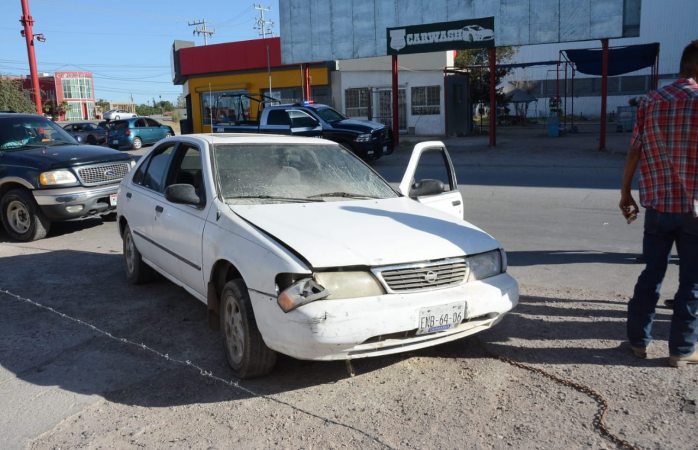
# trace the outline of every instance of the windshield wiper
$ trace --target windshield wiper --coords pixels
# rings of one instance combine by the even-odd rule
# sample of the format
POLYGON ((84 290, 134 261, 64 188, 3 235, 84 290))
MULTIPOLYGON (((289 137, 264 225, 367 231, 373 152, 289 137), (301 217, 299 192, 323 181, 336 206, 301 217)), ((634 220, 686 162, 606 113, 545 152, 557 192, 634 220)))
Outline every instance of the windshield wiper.
POLYGON ((321 197, 331 197, 352 198, 367 198, 374 199, 379 197, 362 194, 343 192, 331 192, 312 195, 308 197, 309 199, 321 197))
POLYGON ((305 198, 287 197, 281 196, 259 195, 245 195, 243 196, 226 196, 225 199, 257 199, 274 200, 296 202, 321 202, 324 200, 318 199, 305 198))

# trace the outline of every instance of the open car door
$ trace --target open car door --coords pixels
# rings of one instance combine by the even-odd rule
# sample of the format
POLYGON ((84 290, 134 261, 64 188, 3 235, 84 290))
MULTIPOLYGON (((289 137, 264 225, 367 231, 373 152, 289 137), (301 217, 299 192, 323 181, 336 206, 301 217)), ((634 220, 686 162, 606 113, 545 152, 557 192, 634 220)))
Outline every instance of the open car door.
POLYGON ((444 144, 439 141, 429 141, 416 144, 414 148, 406 170, 398 190, 404 195, 424 204, 448 213, 463 220, 463 198, 458 189, 454 166, 444 144))

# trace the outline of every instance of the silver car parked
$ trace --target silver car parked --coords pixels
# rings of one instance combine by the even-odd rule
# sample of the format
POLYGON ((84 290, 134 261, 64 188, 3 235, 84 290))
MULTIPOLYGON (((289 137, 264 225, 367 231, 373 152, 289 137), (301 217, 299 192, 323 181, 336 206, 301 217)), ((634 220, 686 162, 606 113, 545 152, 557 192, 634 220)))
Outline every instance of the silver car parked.
POLYGON ((131 112, 121 109, 114 109, 107 111, 103 115, 104 120, 117 120, 129 118, 137 117, 136 113, 131 112))

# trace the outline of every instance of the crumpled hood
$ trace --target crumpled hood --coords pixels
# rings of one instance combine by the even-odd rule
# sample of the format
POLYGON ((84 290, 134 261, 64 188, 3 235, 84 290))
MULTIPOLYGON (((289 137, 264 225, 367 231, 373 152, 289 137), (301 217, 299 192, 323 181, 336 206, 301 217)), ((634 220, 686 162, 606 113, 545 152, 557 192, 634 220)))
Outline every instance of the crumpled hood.
POLYGON ((388 265, 438 259, 479 253, 501 247, 496 240, 475 226, 407 198, 402 197, 390 199, 309 203, 254 205, 231 205, 230 209, 246 220, 274 237, 301 255, 315 268, 388 265))

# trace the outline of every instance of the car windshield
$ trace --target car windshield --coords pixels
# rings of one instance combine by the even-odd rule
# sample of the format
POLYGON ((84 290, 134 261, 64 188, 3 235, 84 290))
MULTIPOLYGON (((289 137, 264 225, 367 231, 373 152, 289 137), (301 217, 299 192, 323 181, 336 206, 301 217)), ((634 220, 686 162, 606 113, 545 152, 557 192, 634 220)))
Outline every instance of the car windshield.
POLYGON ((59 126, 52 122, 42 117, 21 116, 19 117, 7 117, 0 119, 0 150, 7 151, 23 150, 29 148, 41 147, 72 144, 70 145, 79 144, 74 138, 59 126))
POLYGON ((346 119, 346 117, 337 111, 333 109, 328 107, 320 108, 315 109, 317 115, 327 122, 331 123, 340 121, 346 119))
POLYGON ((216 174, 221 195, 228 204, 252 204, 329 201, 339 201, 351 199, 397 198, 396 192, 373 170, 350 152, 338 145, 326 144, 215 144, 213 148, 216 174))

